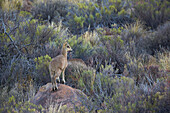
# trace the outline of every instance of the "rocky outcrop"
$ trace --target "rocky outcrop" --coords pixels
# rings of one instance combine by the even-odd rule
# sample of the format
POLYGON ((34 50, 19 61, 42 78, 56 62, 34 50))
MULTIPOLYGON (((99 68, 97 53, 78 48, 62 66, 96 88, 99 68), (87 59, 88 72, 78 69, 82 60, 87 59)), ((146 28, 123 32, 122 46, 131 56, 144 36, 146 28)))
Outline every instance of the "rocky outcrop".
POLYGON ((52 91, 52 84, 50 83, 47 84, 41 87, 37 93, 32 101, 32 103, 36 104, 37 105, 41 105, 45 108, 47 108, 52 104, 57 104, 61 106, 66 105, 70 108, 74 108, 75 106, 79 107, 83 105, 84 102, 88 102, 87 100, 87 96, 81 91, 77 89, 75 89, 69 86, 62 84, 58 84, 58 87, 59 89, 55 91, 52 91))

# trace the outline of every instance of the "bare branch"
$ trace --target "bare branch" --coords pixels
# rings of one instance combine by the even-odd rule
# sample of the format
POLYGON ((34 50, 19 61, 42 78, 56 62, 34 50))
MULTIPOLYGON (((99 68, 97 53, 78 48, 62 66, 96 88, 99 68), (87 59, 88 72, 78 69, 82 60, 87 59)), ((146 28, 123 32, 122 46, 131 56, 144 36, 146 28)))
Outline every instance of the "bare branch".
POLYGON ((13 40, 9 34, 7 33, 5 25, 2 19, 1 18, 3 29, 4 27, 4 34, 6 34, 8 36, 12 43, 19 53, 20 55, 21 53, 21 52, 15 44, 13 40))

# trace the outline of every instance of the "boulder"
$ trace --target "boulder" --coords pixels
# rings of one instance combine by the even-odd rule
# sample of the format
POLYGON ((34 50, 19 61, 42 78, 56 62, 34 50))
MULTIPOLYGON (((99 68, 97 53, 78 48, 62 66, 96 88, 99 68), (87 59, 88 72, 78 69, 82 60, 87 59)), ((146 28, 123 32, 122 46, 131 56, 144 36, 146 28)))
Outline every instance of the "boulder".
POLYGON ((32 103, 36 104, 37 105, 41 105, 45 108, 47 108, 52 104, 59 104, 57 105, 61 106, 65 105, 70 108, 74 108, 75 106, 78 107, 82 106, 84 102, 88 102, 87 96, 81 91, 77 89, 75 89, 69 86, 62 84, 58 84, 58 90, 54 91, 52 91, 52 85, 51 83, 47 83, 47 84, 39 88, 39 90, 32 101, 32 103))

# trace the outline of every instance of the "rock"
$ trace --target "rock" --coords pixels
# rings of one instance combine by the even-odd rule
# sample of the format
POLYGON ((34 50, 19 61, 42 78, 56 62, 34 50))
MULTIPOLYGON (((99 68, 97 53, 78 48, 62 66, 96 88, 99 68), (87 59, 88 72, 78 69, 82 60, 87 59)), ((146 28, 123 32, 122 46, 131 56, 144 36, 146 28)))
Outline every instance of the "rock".
POLYGON ((44 108, 48 108, 51 104, 57 104, 61 106, 66 105, 70 108, 74 108, 74 106, 75 106, 79 107, 83 105, 82 101, 83 102, 88 102, 87 96, 81 91, 77 89, 75 89, 69 86, 62 84, 58 84, 58 87, 59 89, 55 91, 52 91, 52 85, 51 83, 47 83, 47 84, 41 87, 40 88, 39 90, 32 101, 32 103, 36 104, 37 105, 42 105, 44 108))

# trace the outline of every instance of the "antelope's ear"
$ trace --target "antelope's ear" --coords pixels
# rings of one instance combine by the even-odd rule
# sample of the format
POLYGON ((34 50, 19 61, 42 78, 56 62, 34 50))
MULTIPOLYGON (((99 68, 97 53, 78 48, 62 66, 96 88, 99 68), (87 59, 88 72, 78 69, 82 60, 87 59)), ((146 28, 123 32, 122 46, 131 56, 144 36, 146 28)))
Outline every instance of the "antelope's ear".
POLYGON ((67 42, 66 39, 63 45, 66 46, 67 44, 67 42))

